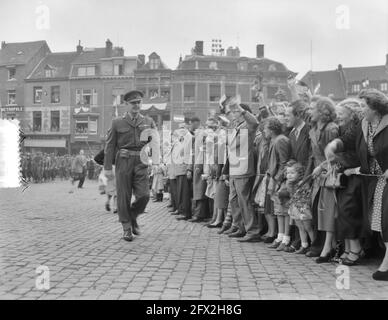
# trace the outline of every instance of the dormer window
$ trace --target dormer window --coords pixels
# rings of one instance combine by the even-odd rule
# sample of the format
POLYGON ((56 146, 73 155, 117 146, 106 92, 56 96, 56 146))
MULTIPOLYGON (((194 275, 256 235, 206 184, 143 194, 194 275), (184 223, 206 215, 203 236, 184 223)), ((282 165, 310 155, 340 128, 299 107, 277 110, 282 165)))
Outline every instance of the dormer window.
POLYGON ((45 69, 45 76, 46 78, 50 78, 54 76, 53 75, 54 73, 52 68, 48 66, 46 66, 45 69))
POLYGON ((382 82, 384 83, 380 83, 380 90, 384 92, 387 92, 388 90, 388 82, 382 82))
POLYGON ((270 64, 272 65, 269 65, 268 71, 273 72, 277 70, 275 64, 270 64))
POLYGON ((114 75, 123 75, 123 65, 121 64, 115 64, 114 67, 114 75))
POLYGON ((83 66, 78 68, 78 76, 94 76, 95 74, 95 66, 83 66))
POLYGON ((359 83, 355 83, 351 85, 351 93, 356 93, 360 92, 361 88, 361 85, 359 83))
POLYGON ((217 62, 215 61, 211 62, 210 61, 209 67, 210 69, 217 70, 218 69, 217 64, 217 62))
POLYGON ((160 64, 160 60, 158 59, 152 58, 154 59, 150 59, 150 69, 158 69, 160 64))
POLYGON ((16 68, 9 68, 8 71, 8 80, 15 80, 16 72, 16 68))
POLYGON ((248 63, 245 61, 241 62, 239 62, 238 65, 238 69, 241 71, 247 71, 248 67, 248 63))

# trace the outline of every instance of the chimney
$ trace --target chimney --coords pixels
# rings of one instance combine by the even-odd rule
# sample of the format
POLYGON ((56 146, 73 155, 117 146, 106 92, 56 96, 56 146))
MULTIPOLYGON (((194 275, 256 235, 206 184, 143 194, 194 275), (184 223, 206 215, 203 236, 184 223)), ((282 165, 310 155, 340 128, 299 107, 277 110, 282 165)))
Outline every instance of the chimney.
POLYGON ((342 71, 342 64, 339 64, 338 67, 338 71, 342 71))
POLYGON ((83 51, 83 47, 81 46, 81 42, 79 39, 79 43, 76 48, 77 52, 77 53, 81 53, 83 51))
POLYGON ((232 57, 234 56, 234 52, 233 47, 228 47, 226 51, 226 56, 228 57, 232 57))
POLYGON ((119 57, 123 57, 124 55, 124 48, 122 47, 117 47, 116 50, 117 54, 119 57))
POLYGON ((386 67, 388 67, 388 54, 386 54, 386 67))
POLYGON ((107 57, 111 57, 112 55, 112 49, 113 45, 111 41, 108 38, 106 42, 105 52, 105 56, 107 57))
POLYGON ((145 56, 144 54, 140 54, 139 56, 138 54, 138 61, 139 59, 138 66, 139 67, 141 67, 145 65, 145 56))
POLYGON ((1 43, 1 49, 4 49, 6 45, 6 43, 7 42, 3 41, 1 43))
POLYGON ((195 52, 193 52, 197 55, 201 55, 201 56, 205 55, 203 53, 203 41, 196 41, 195 44, 195 52))
POLYGON ((181 64, 183 60, 182 59, 182 55, 180 55, 179 62, 179 66, 181 64))
POLYGON ((256 58, 264 58, 264 44, 258 44, 256 47, 256 58))

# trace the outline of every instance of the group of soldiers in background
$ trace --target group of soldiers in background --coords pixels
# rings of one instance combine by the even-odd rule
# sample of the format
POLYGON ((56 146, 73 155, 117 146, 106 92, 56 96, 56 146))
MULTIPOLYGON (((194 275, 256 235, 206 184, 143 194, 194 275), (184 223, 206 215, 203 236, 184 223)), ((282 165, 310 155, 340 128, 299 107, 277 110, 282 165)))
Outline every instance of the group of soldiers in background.
MULTIPOLYGON (((73 165, 76 155, 68 155, 58 156, 53 153, 49 154, 41 152, 35 153, 23 153, 21 156, 21 166, 23 179, 27 182, 39 183, 53 181, 57 178, 61 180, 69 180, 73 175, 73 165)), ((92 158, 88 156, 86 166, 88 180, 96 180, 101 171, 102 167, 96 164, 92 158)))

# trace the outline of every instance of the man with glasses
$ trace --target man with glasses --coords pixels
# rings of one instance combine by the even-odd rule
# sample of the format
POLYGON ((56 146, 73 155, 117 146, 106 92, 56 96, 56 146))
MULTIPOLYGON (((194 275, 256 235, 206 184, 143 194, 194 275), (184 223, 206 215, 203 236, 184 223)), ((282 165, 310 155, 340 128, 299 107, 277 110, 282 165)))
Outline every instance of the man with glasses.
MULTIPOLYGON (((124 98, 128 111, 124 116, 113 120, 111 128, 108 133, 105 149, 104 167, 106 176, 109 180, 113 178, 112 169, 112 162, 115 157, 116 175, 117 205, 119 220, 122 224, 124 232, 123 238, 127 241, 132 241, 135 235, 139 235, 139 230, 137 222, 137 215, 143 213, 149 200, 148 158, 144 156, 144 147, 151 139, 156 127, 154 121, 150 118, 140 114, 143 93, 137 90, 133 90, 125 94, 124 98), (135 197, 135 201, 131 205, 132 193, 135 197), (117 155, 115 150, 118 150, 117 155)), ((159 148, 157 139, 152 143, 156 144, 152 151, 152 159, 155 166, 159 161, 159 148)))

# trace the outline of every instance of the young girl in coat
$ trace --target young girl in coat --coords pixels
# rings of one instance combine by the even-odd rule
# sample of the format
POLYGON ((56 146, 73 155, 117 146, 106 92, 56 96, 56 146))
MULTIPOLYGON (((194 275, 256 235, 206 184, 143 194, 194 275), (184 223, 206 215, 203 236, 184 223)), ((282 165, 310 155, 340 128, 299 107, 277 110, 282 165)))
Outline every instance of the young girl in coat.
POLYGON ((311 189, 308 184, 301 184, 304 176, 305 169, 301 164, 294 161, 287 162, 286 175, 287 178, 285 188, 279 192, 279 199, 288 199, 288 211, 290 218, 294 220, 298 228, 301 241, 301 246, 299 250, 295 251, 296 254, 305 254, 308 250, 309 245, 308 243, 309 237, 312 243, 315 239, 315 233, 312 224, 311 199, 311 189))

